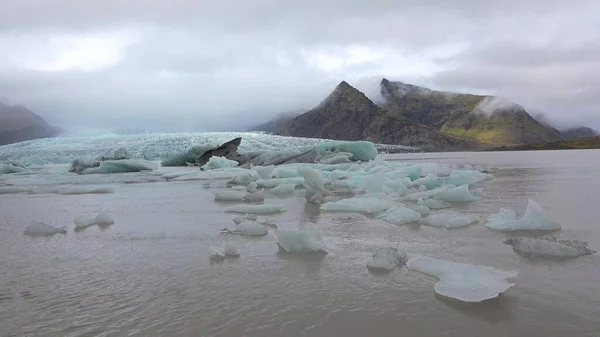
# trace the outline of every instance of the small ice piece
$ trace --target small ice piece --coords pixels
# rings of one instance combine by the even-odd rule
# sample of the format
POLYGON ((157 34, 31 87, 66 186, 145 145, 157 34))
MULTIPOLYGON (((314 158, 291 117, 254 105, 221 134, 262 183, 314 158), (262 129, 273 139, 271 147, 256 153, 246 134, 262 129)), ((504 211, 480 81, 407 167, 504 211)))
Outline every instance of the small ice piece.
POLYGON ((238 250, 235 246, 231 244, 226 244, 223 251, 224 252, 224 256, 227 257, 236 258, 241 256, 241 255, 238 250))
POLYGON ((220 251, 222 250, 217 250, 215 249, 209 256, 209 260, 213 263, 220 262, 224 261, 226 257, 225 258, 224 252, 220 251))
POLYGON ((276 220, 268 218, 266 219, 258 220, 258 224, 259 223, 268 227, 277 228, 277 225, 276 220))
POLYGON ((70 195, 91 194, 104 194, 113 193, 115 189, 108 187, 65 187, 58 189, 57 193, 63 195, 70 195))
POLYGON ((74 219, 75 228, 83 228, 91 226, 96 224, 95 219, 89 218, 86 217, 81 215, 77 215, 74 219))
POLYGON ((225 208, 225 212, 242 213, 261 214, 278 213, 285 212, 285 207, 278 205, 236 205, 229 207, 225 208))
POLYGON ((419 201, 417 200, 422 199, 424 200, 432 197, 439 193, 448 189, 447 187, 442 187, 431 190, 426 190, 418 191, 407 195, 402 199, 404 200, 419 201))
POLYGON ((229 180, 228 183, 229 184, 243 185, 245 186, 260 179, 260 176, 254 171, 249 171, 245 172, 242 172, 238 174, 234 177, 229 180))
POLYGON ((327 164, 331 165, 350 162, 350 158, 354 156, 353 155, 352 153, 343 152, 339 152, 333 154, 321 157, 318 161, 321 164, 327 164))
POLYGON ((441 191, 435 194, 433 197, 435 199, 447 202, 453 202, 457 203, 462 202, 471 202, 481 200, 481 197, 471 194, 467 185, 460 186, 441 191))
POLYGON ((420 199, 419 202, 420 205, 426 206, 430 209, 443 209, 451 207, 451 204, 440 200, 434 199, 426 199, 424 200, 420 199))
POLYGON ((259 224, 254 221, 246 220, 239 224, 233 231, 229 231, 230 233, 239 235, 248 236, 262 236, 268 234, 268 231, 264 225, 259 224))
POLYGON ((488 217, 486 226, 491 229, 501 231, 534 230, 540 230, 551 231, 560 230, 561 228, 560 224, 551 221, 545 218, 542 208, 533 200, 529 199, 527 209, 524 215, 520 219, 516 219, 517 215, 513 210, 501 208, 499 212, 488 217))
POLYGON ((66 234, 67 232, 67 226, 59 227, 55 227, 42 222, 34 222, 26 227, 23 234, 30 236, 48 236, 53 235, 57 233, 66 234))
POLYGON ((7 174, 18 173, 26 171, 26 169, 18 166, 10 165, 0 165, 0 174, 7 174))
POLYGON ((275 236, 277 240, 277 244, 280 253, 296 253, 300 254, 311 253, 316 253, 327 254, 327 250, 321 239, 320 235, 314 229, 308 228, 301 230, 279 230, 275 236))
POLYGON ((452 170, 449 176, 446 181, 447 184, 451 184, 457 186, 474 184, 478 182, 490 179, 490 175, 474 170, 452 170))
POLYGON ((344 199, 333 202, 328 202, 321 205, 320 208, 327 211, 334 211, 357 212, 370 214, 382 212, 399 205, 399 204, 393 201, 384 199, 364 197, 356 197, 352 198, 344 199))
POLYGON ((434 290, 436 294, 466 302, 481 302, 490 299, 495 298, 506 291, 515 284, 506 280, 516 277, 518 273, 516 270, 510 271, 498 269, 488 266, 475 265, 441 260, 423 256, 415 256, 408 259, 407 266, 409 269, 421 272, 438 278, 439 280, 434 286, 434 290))
POLYGON ((280 179, 283 178, 292 178, 299 177, 299 175, 296 171, 298 170, 287 168, 278 167, 274 169, 273 173, 275 177, 280 179))
POLYGON ((262 190, 257 190, 253 192, 249 192, 245 194, 242 200, 244 201, 255 202, 263 201, 264 199, 264 189, 260 189, 262 190))
POLYGON ((232 221, 237 225, 238 225, 244 221, 244 218, 240 217, 235 217, 237 218, 233 218, 232 221))
POLYGON ((115 160, 101 161, 98 167, 93 167, 87 168, 82 171, 82 174, 98 174, 119 173, 138 172, 148 170, 154 170, 158 168, 158 164, 150 161, 142 160, 124 159, 122 160, 115 160))
POLYGON ((506 244, 510 244, 515 252, 521 255, 532 257, 557 258, 570 258, 593 254, 596 252, 588 248, 588 243, 583 241, 561 239, 553 237, 539 237, 535 238, 531 237, 516 237, 512 238, 508 238, 503 241, 506 244))
POLYGON ((271 165, 267 166, 255 166, 251 168, 256 171, 260 177, 262 179, 267 180, 272 178, 274 169, 275 167, 274 165, 271 165))
POLYGON ((423 216, 430 214, 430 210, 429 207, 423 205, 407 204, 408 205, 404 205, 404 207, 408 208, 417 212, 423 216))
POLYGON ((421 223, 435 227, 442 228, 454 228, 467 226, 476 222, 479 221, 479 217, 475 215, 471 214, 462 214, 458 212, 454 211, 443 211, 436 214, 430 214, 427 218, 420 220, 421 223))
POLYGON ((380 273, 389 272, 407 263, 408 258, 406 254, 400 252, 394 248, 383 248, 378 250, 372 255, 372 259, 369 260, 366 264, 367 269, 372 272, 376 273, 380 273))
POLYGON ((236 167, 240 164, 238 162, 234 160, 230 160, 224 157, 215 156, 211 156, 205 165, 201 166, 200 169, 204 171, 212 170, 216 169, 220 169, 236 167))
POLYGON ((308 188, 310 188, 317 192, 319 192, 325 196, 329 191, 324 187, 327 182, 321 175, 318 171, 310 167, 299 167, 297 170, 299 174, 303 177, 304 181, 304 185, 308 188))
POLYGON ((296 184, 281 184, 269 190, 266 191, 272 194, 276 194, 280 195, 289 194, 293 193, 295 189, 296 184))
POLYGON ((254 214, 246 214, 245 219, 252 221, 256 221, 257 220, 257 216, 254 214))
POLYGON ((114 219, 108 214, 106 212, 102 211, 101 210, 94 220, 94 223, 100 225, 111 225, 115 223, 114 219))
POLYGON ((417 179, 411 183, 414 186, 425 186, 426 189, 429 190, 440 187, 443 183, 444 181, 434 173, 429 173, 428 175, 422 178, 417 179))
POLYGON ((367 178, 362 186, 357 190, 366 193, 364 194, 379 193, 383 193, 387 194, 391 192, 389 190, 385 184, 385 172, 381 171, 367 178))
POLYGON ((21 193, 30 192, 30 190, 24 187, 12 186, 0 186, 0 195, 3 194, 16 194, 21 193))
POLYGON ((298 177, 296 178, 290 178, 274 179, 270 179, 266 180, 262 179, 256 181, 258 187, 267 188, 273 188, 281 184, 295 184, 296 186, 300 186, 304 185, 304 178, 298 177))
POLYGON ((402 225, 421 220, 421 214, 415 211, 405 207, 401 206, 396 206, 385 211, 379 214, 377 217, 379 219, 395 225, 402 225))
POLYGON ((213 192, 214 197, 216 202, 217 201, 242 201, 246 195, 247 194, 245 191, 231 190, 227 190, 223 191, 217 191, 213 192))
POLYGON ((253 181, 249 183, 246 189, 246 190, 248 193, 252 193, 256 192, 257 186, 258 186, 256 182, 254 181, 253 181))

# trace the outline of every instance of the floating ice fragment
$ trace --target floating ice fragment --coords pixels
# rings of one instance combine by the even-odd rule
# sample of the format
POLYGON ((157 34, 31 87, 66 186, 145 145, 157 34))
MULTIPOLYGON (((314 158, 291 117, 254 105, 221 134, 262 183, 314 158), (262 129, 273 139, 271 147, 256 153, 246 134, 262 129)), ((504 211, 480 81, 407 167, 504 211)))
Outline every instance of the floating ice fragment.
POLYGON ((283 178, 292 178, 299 177, 299 175, 295 169, 291 169, 287 168, 278 167, 274 169, 273 173, 275 177, 280 179, 283 178))
POLYGON ((276 213, 285 212, 285 207, 278 205, 236 205, 229 207, 225 208, 225 212, 242 213, 263 214, 276 213))
POLYGON ((296 177, 298 178, 290 178, 274 179, 270 179, 266 180, 262 179, 256 181, 258 187, 269 188, 273 188, 281 184, 295 184, 295 186, 302 186, 304 183, 304 178, 296 177))
POLYGON ((429 207, 423 205, 407 204, 408 205, 404 205, 404 207, 408 208, 417 212, 423 216, 430 214, 430 210, 429 207))
POLYGON ((26 171, 26 169, 25 168, 13 165, 0 165, 0 174, 7 174, 18 173, 26 171))
POLYGON ((77 229, 79 228, 83 228, 91 226, 96 224, 95 219, 89 218, 86 217, 81 215, 77 215, 74 219, 75 228, 77 229))
POLYGON ((427 225, 440 228, 454 228, 467 226, 476 222, 479 221, 479 217, 475 215, 469 214, 462 214, 458 212, 454 211, 443 211, 438 213, 429 215, 427 218, 421 220, 420 222, 427 225))
POLYGON ((260 177, 262 179, 267 180, 272 178, 274 169, 275 167, 274 165, 271 165, 267 166, 255 166, 251 168, 256 171, 260 177))
POLYGON ((256 191, 246 193, 242 200, 245 201, 255 202, 259 202, 264 200, 264 189, 260 189, 262 190, 254 190, 256 191))
POLYGON ((468 188, 468 185, 464 185, 455 187, 440 191, 433 196, 433 198, 439 200, 447 202, 456 202, 454 203, 463 202, 469 202, 481 200, 481 197, 471 194, 468 188))
POLYGON ((437 294, 466 302, 480 302, 497 297, 515 284, 506 280, 516 277, 518 272, 502 270, 487 266, 484 266, 440 260, 423 256, 415 256, 408 259, 407 266, 409 269, 421 272, 438 278, 439 280, 434 286, 434 290, 437 294))
POLYGON ((232 190, 227 190, 225 191, 217 191, 213 192, 214 197, 216 202, 217 201, 242 201, 246 195, 248 193, 244 191, 232 190))
POLYGON ((524 256, 554 258, 569 258, 592 254, 596 252, 588 248, 588 243, 583 241, 559 239, 554 237, 540 237, 536 238, 528 237, 515 237, 513 238, 508 238, 503 241, 506 244, 510 244, 515 252, 524 256))
POLYGON ((328 202, 321 205, 320 208, 327 211, 335 211, 358 212, 370 214, 382 212, 399 205, 399 204, 394 201, 376 198, 360 197, 344 199, 333 202, 328 202))
POLYGON ((264 225, 259 224, 254 221, 246 220, 237 225, 236 229, 232 230, 227 229, 223 229, 222 232, 239 235, 246 236, 262 236, 268 234, 268 231, 264 225))
POLYGON ((326 254, 327 252, 326 248, 321 239, 319 233, 312 229, 308 228, 301 230, 279 230, 275 236, 277 240, 277 244, 280 253, 322 253, 326 254))
POLYGON ((419 202, 420 205, 426 206, 430 209, 443 209, 451 207, 451 204, 448 203, 440 200, 434 199, 426 199, 424 200, 420 199, 419 202))
POLYGON ((276 220, 268 218, 266 219, 258 220, 257 222, 260 224, 264 225, 268 227, 277 228, 277 225, 276 220))
POLYGON ((67 232, 67 226, 59 227, 54 227, 45 223, 41 222, 34 222, 26 227, 23 234, 30 236, 48 236, 53 235, 57 233, 66 234, 67 232))
POLYGON ((426 177, 420 178, 413 181, 412 184, 414 186, 419 186, 420 191, 421 190, 421 186, 425 186, 425 190, 429 190, 440 187, 443 183, 444 181, 434 173, 429 173, 426 177))
POLYGON ((269 193, 282 195, 285 194, 290 194, 294 192, 296 185, 294 184, 281 184, 267 191, 269 193))
POLYGON ((201 166, 201 170, 207 171, 210 170, 218 169, 231 168, 238 166, 239 164, 238 162, 234 160, 230 160, 224 157, 215 156, 211 156, 205 165, 201 166))
POLYGON ((114 219, 104 211, 101 211, 96 217, 94 220, 95 224, 102 225, 110 225, 115 223, 114 219))
POLYGON ((366 264, 367 269, 372 272, 377 273, 385 272, 389 272, 407 263, 408 258, 406 254, 400 252, 394 248, 382 248, 375 252, 372 257, 366 264))
POLYGON ((501 231, 533 230, 544 230, 549 231, 560 230, 561 228, 560 224, 548 220, 544 217, 542 208, 533 200, 529 199, 527 209, 523 217, 517 220, 517 214, 512 210, 503 208, 497 213, 490 216, 485 224, 488 228, 501 231))
POLYGON ((115 160, 101 161, 99 167, 95 167, 87 168, 82 171, 82 174, 96 174, 119 173, 138 172, 146 170, 154 170, 158 168, 158 164, 150 161, 142 160, 124 159, 122 160, 115 160))
POLYGON ((422 215, 415 211, 405 207, 401 206, 396 206, 385 211, 381 213, 376 217, 379 219, 388 222, 392 224, 399 225, 407 224, 413 222, 419 221, 422 215))
POLYGON ((113 193, 115 189, 108 187, 64 187, 57 190, 57 193, 63 195, 70 195, 91 194, 104 194, 113 193))
POLYGON ((239 255, 241 255, 236 247, 231 244, 227 244, 224 248, 224 253, 225 257, 229 257, 236 258, 241 256, 239 255))

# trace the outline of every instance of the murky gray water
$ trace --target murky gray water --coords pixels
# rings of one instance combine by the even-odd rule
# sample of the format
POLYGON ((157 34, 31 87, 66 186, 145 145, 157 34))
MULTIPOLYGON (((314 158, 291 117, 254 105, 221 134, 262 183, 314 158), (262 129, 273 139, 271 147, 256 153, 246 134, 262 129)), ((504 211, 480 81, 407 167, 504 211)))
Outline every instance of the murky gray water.
MULTIPOLYGON (((274 237, 251 238, 223 236, 217 230, 231 226, 234 215, 222 212, 226 204, 214 202, 208 184, 201 182, 161 182, 141 184, 112 183, 115 193, 99 195, 64 195, 48 194, 0 195, 0 336, 396 336, 600 336, 600 258, 598 254, 564 261, 533 260, 520 257, 501 241, 507 234, 492 232, 481 224, 454 230, 409 226, 394 226, 361 215, 320 212, 316 206, 305 205, 301 190, 296 196, 279 201, 286 204, 288 211, 277 217, 281 228, 291 228, 312 224, 320 230, 331 253, 323 257, 278 256, 274 237), (436 297, 433 292, 434 278, 403 268, 386 275, 371 275, 364 266, 374 249, 391 244, 411 254, 423 254, 443 259, 519 270, 515 286, 497 300, 468 306, 436 297), (102 208, 115 218, 116 224, 102 230, 96 226, 74 233, 72 221, 75 214, 93 215, 102 208), (23 235, 23 228, 33 220, 69 226, 69 234, 34 238, 23 235), (235 242, 242 256, 238 259, 210 265, 207 254, 226 239, 235 242)), ((486 198, 463 208, 486 217, 501 207, 513 208, 522 214, 530 197, 544 208, 548 217, 562 224, 561 237, 587 240, 596 251, 600 248, 600 177, 600 151, 564 151, 560 152, 417 154, 392 155, 389 159, 497 166, 493 180, 484 183, 486 198)))

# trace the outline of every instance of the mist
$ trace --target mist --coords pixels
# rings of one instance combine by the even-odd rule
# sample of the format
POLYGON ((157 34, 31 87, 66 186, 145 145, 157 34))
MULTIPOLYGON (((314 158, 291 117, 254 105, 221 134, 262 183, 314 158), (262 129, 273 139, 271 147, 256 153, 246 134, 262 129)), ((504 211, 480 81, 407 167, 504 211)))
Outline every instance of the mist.
POLYGON ((32 0, 0 2, 0 97, 10 102, 25 105, 52 124, 67 129, 90 128, 140 128, 168 132, 241 130, 279 115, 308 110, 318 104, 343 80, 358 88, 376 103, 380 103, 379 82, 382 77, 444 91, 498 96, 544 115, 552 124, 562 127, 584 125, 600 130, 600 60, 596 56, 600 50, 600 24, 595 16, 600 5, 593 1, 580 1, 576 7, 562 1, 506 1, 498 3, 482 3, 474 0, 458 1, 428 0, 418 5, 410 1, 309 1, 302 3, 230 0, 218 3, 156 0, 107 3, 97 0, 74 3, 64 0, 49 0, 40 4, 32 0))

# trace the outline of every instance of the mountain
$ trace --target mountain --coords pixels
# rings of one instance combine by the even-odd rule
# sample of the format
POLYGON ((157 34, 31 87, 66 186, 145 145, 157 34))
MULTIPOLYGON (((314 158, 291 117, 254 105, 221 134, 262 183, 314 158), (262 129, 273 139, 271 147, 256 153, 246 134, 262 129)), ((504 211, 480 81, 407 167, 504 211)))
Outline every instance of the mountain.
POLYGON ((296 112, 294 113, 280 114, 271 120, 265 123, 248 128, 246 131, 261 131, 269 133, 278 134, 284 129, 286 124, 292 119, 297 116, 301 114, 296 112))
POLYGON ((55 136, 59 133, 59 129, 48 124, 39 116, 23 106, 8 105, 4 103, 0 102, 0 146, 3 145, 34 139, 51 137, 55 136))
POLYGON ((594 130, 588 127, 580 126, 560 131, 563 138, 566 139, 573 139, 580 138, 593 137, 598 135, 598 133, 594 130))
POLYGON ((562 138, 559 131, 540 123, 535 119, 520 105, 505 101, 499 97, 443 92, 399 82, 393 82, 383 78, 380 84, 380 92, 384 100, 382 107, 388 110, 395 115, 404 117, 412 121, 432 128, 447 136, 451 136, 494 146, 528 143, 538 143, 556 141, 562 138))
POLYGON ((448 151, 475 147, 475 144, 444 135, 431 128, 418 124, 399 114, 391 113, 375 104, 361 92, 343 80, 329 96, 316 107, 309 111, 288 121, 280 131, 281 135, 300 137, 322 138, 353 141, 358 140, 367 140, 375 143, 396 144, 421 147, 428 150, 448 151))
POLYGON ((517 151, 540 150, 556 150, 579 149, 600 149, 600 136, 591 136, 593 137, 578 138, 566 139, 558 141, 546 143, 530 144, 525 144, 510 146, 505 146, 489 149, 487 151, 517 151))

